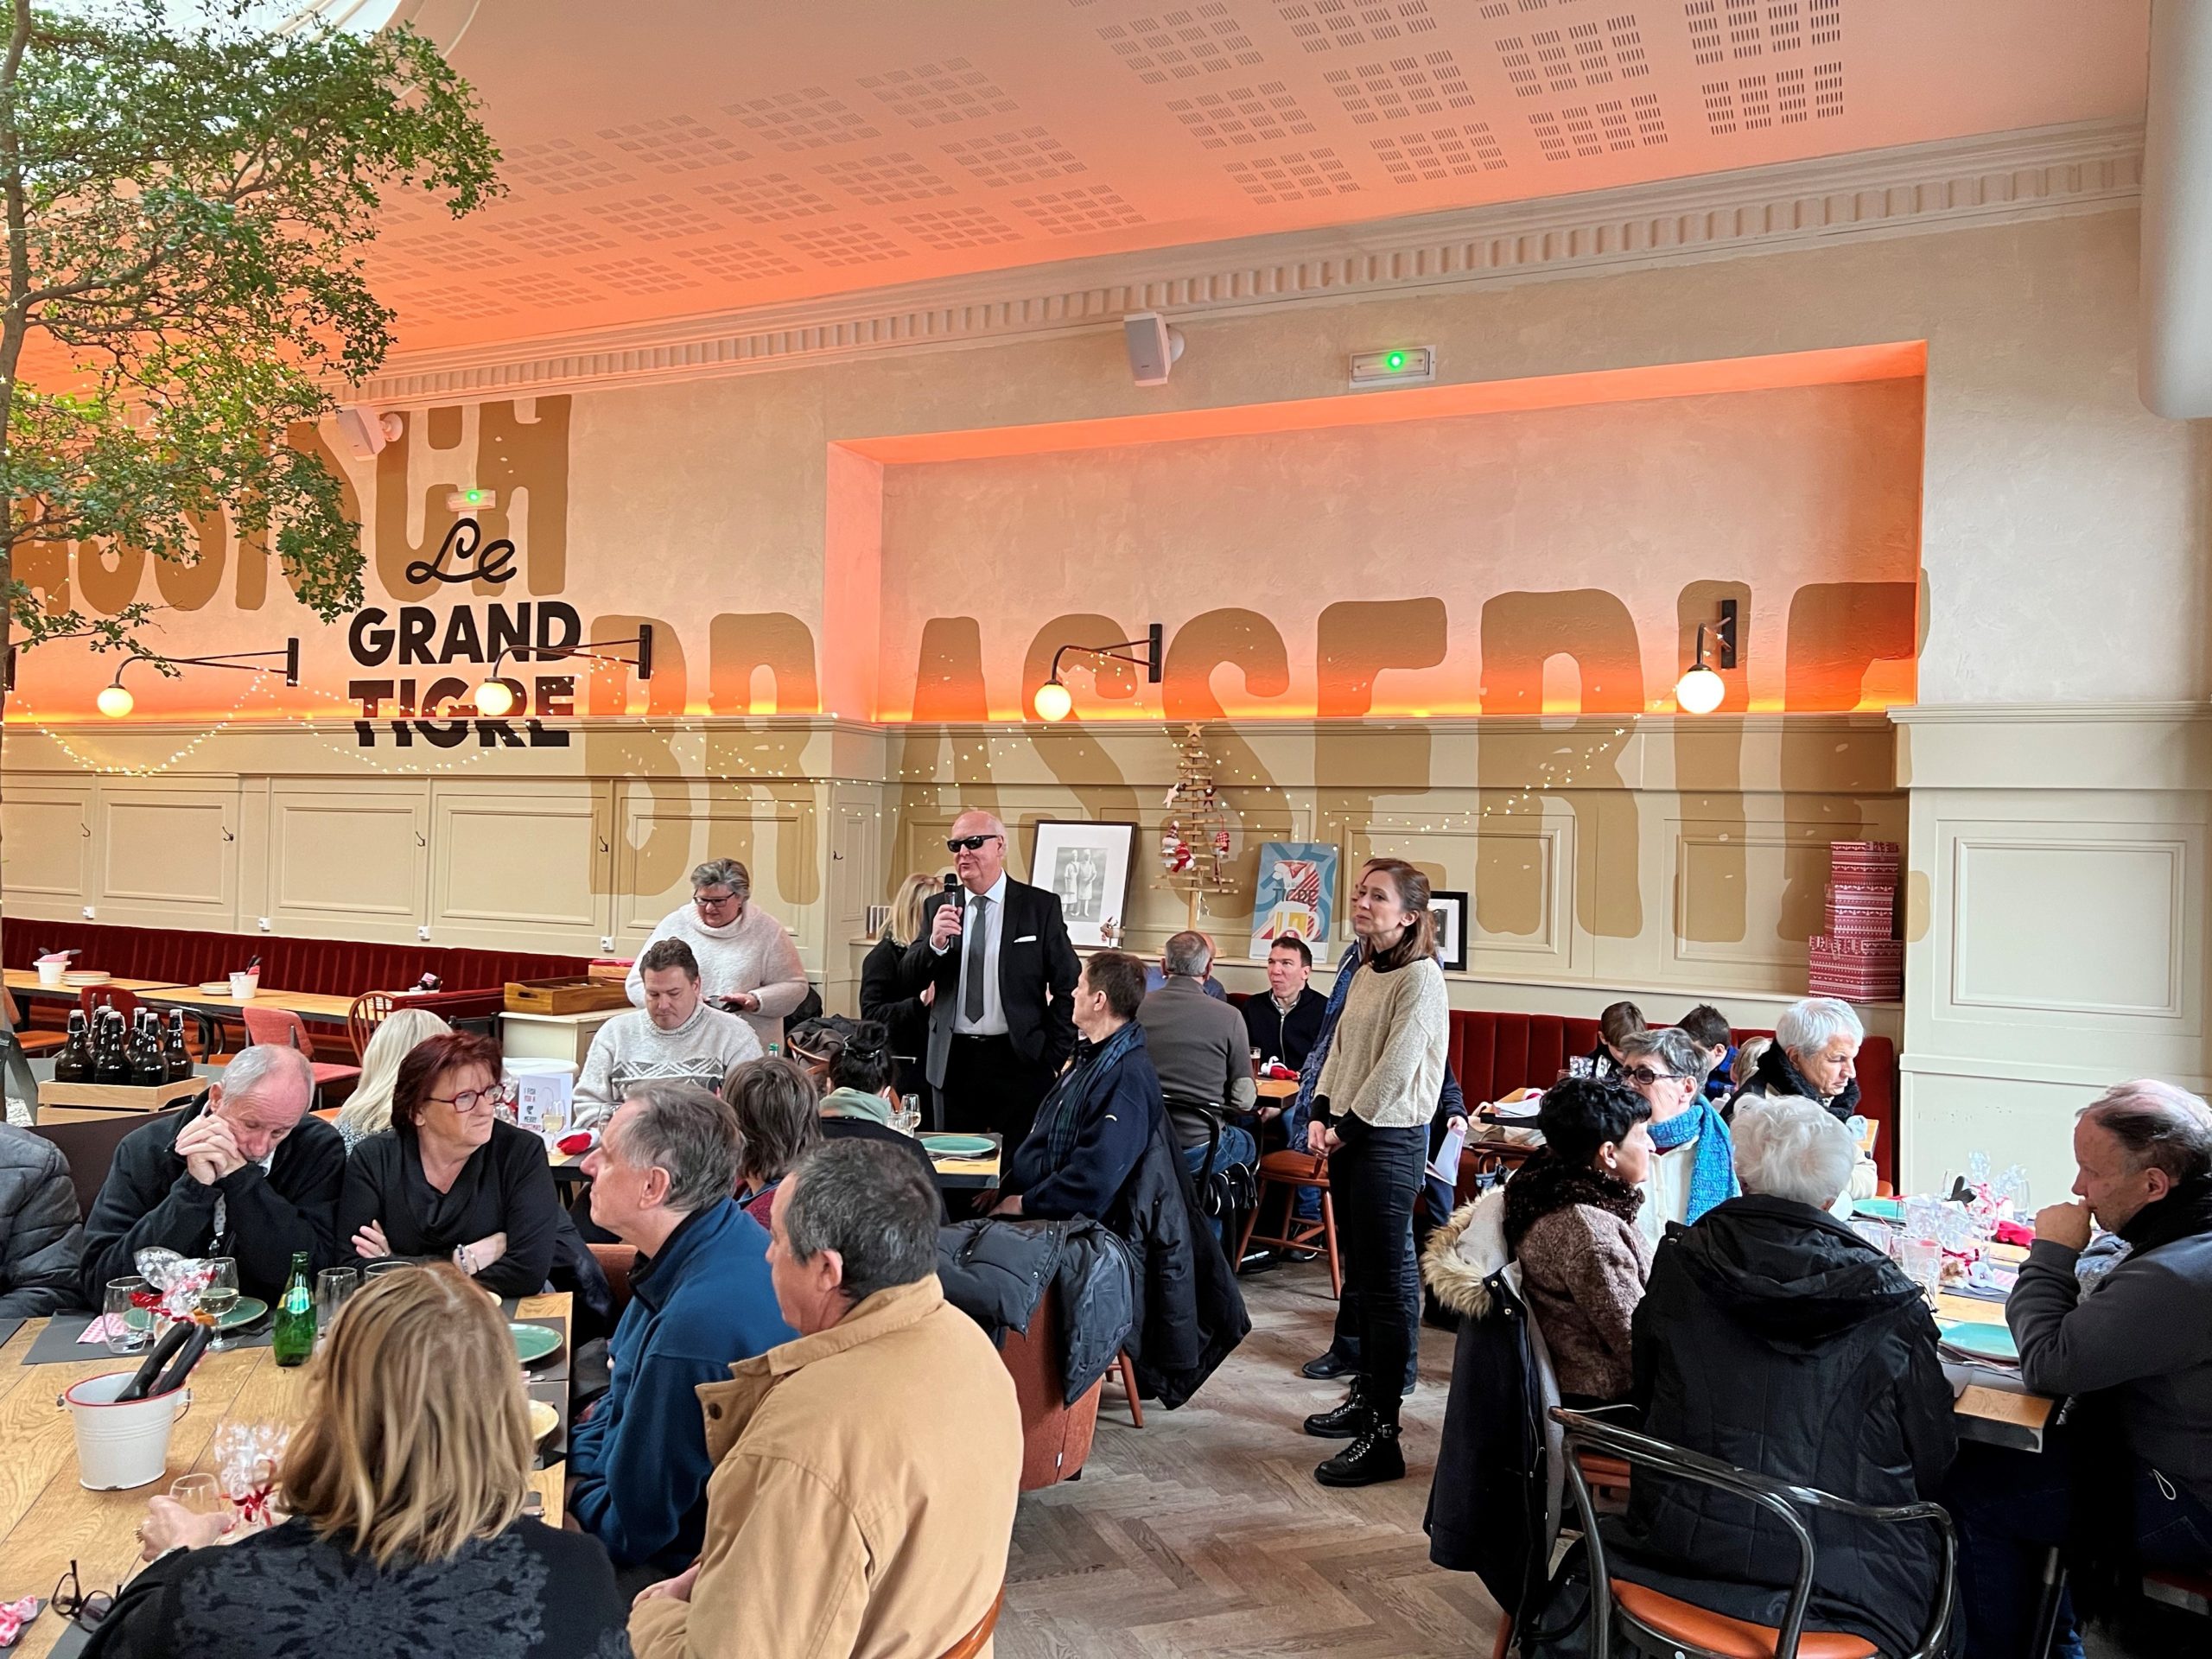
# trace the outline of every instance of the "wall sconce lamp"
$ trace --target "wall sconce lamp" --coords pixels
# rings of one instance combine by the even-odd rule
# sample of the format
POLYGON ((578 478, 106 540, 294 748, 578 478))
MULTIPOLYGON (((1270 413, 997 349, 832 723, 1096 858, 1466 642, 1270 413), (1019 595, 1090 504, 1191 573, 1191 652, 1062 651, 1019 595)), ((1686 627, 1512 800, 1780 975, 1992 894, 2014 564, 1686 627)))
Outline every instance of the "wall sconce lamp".
POLYGON ((118 666, 112 682, 98 693, 95 706, 102 715, 114 719, 130 715, 135 706, 135 698, 123 682, 125 671, 137 661, 152 661, 175 667, 208 667, 260 673, 270 671, 257 665, 264 659, 281 659, 284 664, 284 684, 296 687, 299 683, 299 639, 291 636, 283 650, 225 653, 194 658, 171 658, 156 655, 127 657, 118 666))
POLYGON ((1036 691, 1033 702, 1037 715, 1052 723, 1065 719, 1071 710, 1071 696, 1061 678, 1061 659, 1071 652, 1096 660, 1126 662, 1146 668, 1148 683, 1161 683, 1164 660, 1164 626, 1159 623, 1151 624, 1145 639, 1122 641, 1108 646, 1065 645, 1056 649, 1048 678, 1036 691), (1129 648, 1142 646, 1143 656, 1127 655, 1129 648))
POLYGON ((576 658, 620 664, 635 668, 639 682, 651 681, 653 660, 653 629, 651 624, 641 624, 636 636, 563 647, 508 648, 497 655, 483 682, 474 690, 474 706, 478 715, 494 719, 508 715, 521 702, 524 690, 518 681, 501 677, 500 666, 511 657, 516 659, 554 660, 576 658), (634 658, 607 654, 612 647, 636 646, 634 658))
POLYGON ((1715 624, 1700 623, 1697 630, 1694 662, 1675 685, 1675 696, 1681 712, 1701 715, 1713 712, 1724 699, 1726 687, 1713 666, 1707 665, 1707 637, 1713 637, 1714 658, 1719 669, 1734 669, 1738 661, 1737 637, 1738 602, 1733 599, 1719 601, 1720 620, 1715 624))

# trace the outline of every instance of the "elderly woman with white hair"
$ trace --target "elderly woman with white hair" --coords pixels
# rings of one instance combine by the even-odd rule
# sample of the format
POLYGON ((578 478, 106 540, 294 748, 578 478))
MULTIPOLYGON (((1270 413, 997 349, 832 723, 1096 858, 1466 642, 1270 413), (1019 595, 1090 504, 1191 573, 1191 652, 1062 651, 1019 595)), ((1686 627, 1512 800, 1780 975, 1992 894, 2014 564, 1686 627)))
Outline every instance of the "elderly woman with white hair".
MULTIPOLYGON (((1744 1190, 1660 1245, 1632 1326, 1633 1394, 1652 1436, 1741 1467, 1873 1506, 1934 1499, 1956 1450, 1951 1395, 1937 1356, 1937 1332, 1924 1298, 1886 1256, 1827 1211, 1850 1179, 1857 1152, 1848 1130, 1815 1101, 1792 1098, 1745 1104, 1733 1123, 1736 1167, 1744 1190)), ((1714 1489, 1637 1474, 1616 1573, 1729 1616, 1778 1626, 1800 1556, 1780 1521, 1714 1489)), ((1883 1526, 1829 1513, 1805 1514, 1817 1547, 1815 1586, 1807 1629, 1855 1633, 1891 1653, 1911 1652, 1926 1630, 1937 1584, 1940 1541, 1933 1527, 1883 1526)))
MULTIPOLYGON (((1807 998, 1794 1003, 1777 1019, 1774 1040, 1760 1055, 1751 1079, 1735 1095, 1723 1113, 1732 1119, 1742 1102, 1796 1097, 1815 1101, 1839 1120, 1847 1120, 1857 1112, 1860 1094, 1855 1064, 1866 1033, 1852 1005, 1834 998, 1807 998)), ((1853 1170, 1846 1198, 1872 1198, 1878 1190, 1878 1176, 1870 1157, 1862 1154, 1853 1170)))
MULTIPOLYGON (((715 858, 701 864, 691 872, 692 901, 665 916, 647 939, 644 950, 665 938, 681 938, 690 948, 697 967, 702 1000, 713 1006, 746 1018, 765 1052, 784 1042, 784 1021, 805 999, 809 986, 795 943, 781 922, 751 901, 749 871, 736 859, 715 858)), ((625 985, 632 1004, 643 1007, 646 1000, 640 967, 633 963, 625 985)))

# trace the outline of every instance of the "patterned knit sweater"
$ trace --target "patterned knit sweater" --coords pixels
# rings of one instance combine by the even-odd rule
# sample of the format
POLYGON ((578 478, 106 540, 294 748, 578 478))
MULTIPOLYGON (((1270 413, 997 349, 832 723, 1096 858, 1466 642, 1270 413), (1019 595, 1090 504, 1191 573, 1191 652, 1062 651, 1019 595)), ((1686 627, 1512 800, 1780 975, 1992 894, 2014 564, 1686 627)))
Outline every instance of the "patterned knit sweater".
POLYGON ((594 1036, 575 1092, 576 1126, 588 1127, 605 1122, 632 1083, 658 1078, 690 1082, 718 1094, 729 1069, 741 1063, 760 1058, 764 1050, 746 1019, 709 1007, 702 1001, 683 1025, 669 1032, 659 1029, 643 1009, 619 1014, 607 1021, 594 1036))
MULTIPOLYGON (((694 907, 687 905, 666 916, 654 930, 645 948, 664 938, 680 938, 690 947, 699 967, 702 994, 711 1000, 745 992, 760 998, 760 1008, 741 1014, 763 1048, 783 1042, 784 1020, 804 1000, 809 983, 795 944, 780 922, 749 900, 737 921, 714 928, 701 922, 694 907)), ((633 963, 625 983, 631 1003, 642 1008, 645 1001, 640 969, 633 963)))

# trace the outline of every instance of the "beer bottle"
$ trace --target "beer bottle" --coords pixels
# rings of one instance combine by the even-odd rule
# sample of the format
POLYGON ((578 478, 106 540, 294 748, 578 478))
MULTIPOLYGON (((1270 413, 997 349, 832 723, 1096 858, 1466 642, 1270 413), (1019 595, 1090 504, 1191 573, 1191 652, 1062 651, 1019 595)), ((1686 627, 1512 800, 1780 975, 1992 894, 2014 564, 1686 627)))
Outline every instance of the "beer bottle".
POLYGON ((101 1010, 99 1039, 94 1050, 94 1084, 106 1086, 128 1085, 130 1080, 130 1065, 124 1052, 122 1016, 117 1010, 108 1007, 101 1010))
POLYGON ((149 1010, 141 1009, 137 1018, 131 1055, 132 1084, 142 1087, 158 1087, 167 1080, 167 1066, 162 1050, 159 1032, 159 1016, 149 1010))
POLYGON ((54 1080, 58 1083, 87 1084, 92 1080, 93 1065, 92 1052, 84 1013, 80 1008, 68 1014, 67 1037, 64 1047, 55 1059, 54 1080))
POLYGON ((316 1324, 308 1252, 301 1251, 291 1255, 289 1274, 277 1305, 272 1324, 272 1347, 276 1363, 281 1367, 298 1366, 312 1355, 315 1343, 316 1324))
POLYGON ((186 1040, 183 1014, 181 1010, 172 1010, 169 1015, 169 1025, 163 1051, 166 1081, 173 1082, 191 1077, 194 1065, 186 1040))

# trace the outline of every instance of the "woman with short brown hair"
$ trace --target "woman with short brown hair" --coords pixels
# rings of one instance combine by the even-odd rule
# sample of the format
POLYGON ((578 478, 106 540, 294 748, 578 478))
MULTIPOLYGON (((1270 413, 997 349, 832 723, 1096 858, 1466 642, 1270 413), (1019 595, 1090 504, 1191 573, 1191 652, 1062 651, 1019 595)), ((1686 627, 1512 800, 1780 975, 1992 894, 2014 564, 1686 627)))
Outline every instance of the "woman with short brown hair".
MULTIPOLYGON (((309 1371, 308 1413, 285 1450, 275 1499, 286 1518, 226 1548, 174 1548, 159 1555, 124 1591, 86 1650, 100 1659, 332 1659, 366 1653, 466 1653, 472 1659, 620 1659, 631 1652, 612 1567, 598 1541, 523 1516, 533 1452, 524 1390, 506 1325, 493 1300, 451 1268, 435 1263, 372 1280, 345 1306, 309 1371)), ((159 1499, 145 1532, 189 1533, 213 1522, 159 1499)))

